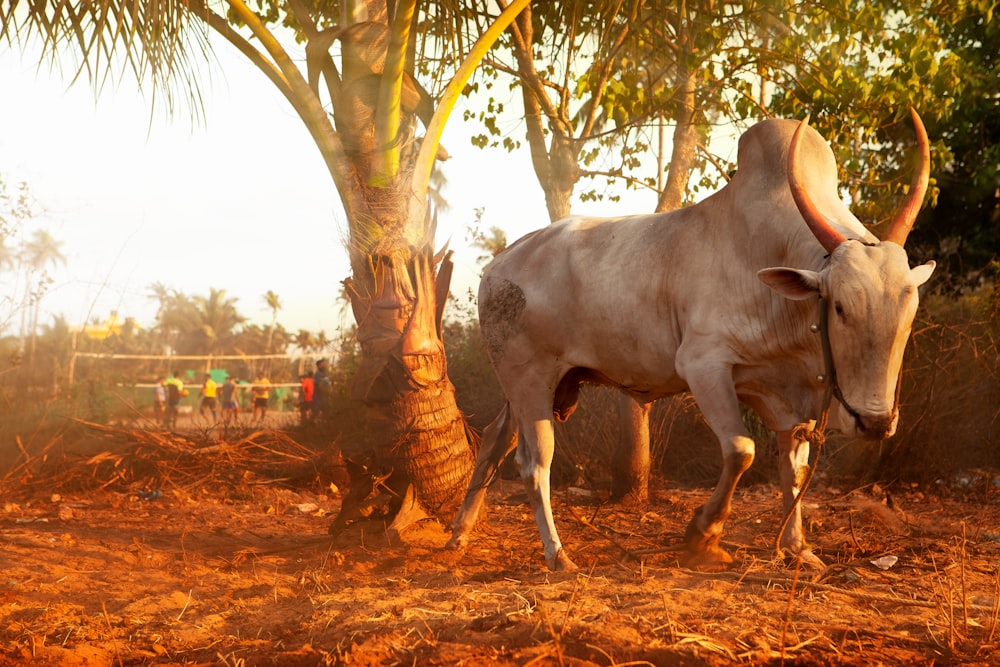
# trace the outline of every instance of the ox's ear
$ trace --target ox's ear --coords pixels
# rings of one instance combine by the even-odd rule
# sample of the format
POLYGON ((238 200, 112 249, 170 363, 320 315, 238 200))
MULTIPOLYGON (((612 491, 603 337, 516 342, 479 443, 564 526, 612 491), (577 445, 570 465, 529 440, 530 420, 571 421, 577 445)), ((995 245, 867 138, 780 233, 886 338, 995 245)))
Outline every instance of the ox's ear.
POLYGON ((778 267, 780 268, 769 268, 758 271, 757 275, 760 280, 778 294, 788 299, 795 300, 802 300, 814 296, 819 293, 820 283, 820 278, 818 273, 812 271, 778 267))
POLYGON ((917 286, 924 285, 931 276, 936 266, 937 265, 932 259, 924 264, 911 269, 911 276, 917 286))

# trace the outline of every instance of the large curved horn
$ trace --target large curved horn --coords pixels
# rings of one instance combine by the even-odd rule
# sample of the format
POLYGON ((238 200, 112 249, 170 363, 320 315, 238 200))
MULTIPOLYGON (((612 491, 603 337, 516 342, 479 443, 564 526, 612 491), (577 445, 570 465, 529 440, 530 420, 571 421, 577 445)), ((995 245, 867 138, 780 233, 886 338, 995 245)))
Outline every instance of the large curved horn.
POLYGON ((798 154, 801 137, 808 126, 809 118, 808 114, 795 131, 789 149, 787 170, 789 186, 794 200, 799 211, 808 226, 820 243, 828 253, 832 253, 834 249, 847 240, 845 236, 831 226, 817 208, 803 186, 799 178, 798 154))
POLYGON ((912 180, 909 193, 896 212, 883 239, 884 242, 890 242, 903 246, 921 207, 928 185, 930 165, 929 143, 925 128, 917 112, 911 107, 911 115, 915 128, 920 156, 920 162, 912 180))

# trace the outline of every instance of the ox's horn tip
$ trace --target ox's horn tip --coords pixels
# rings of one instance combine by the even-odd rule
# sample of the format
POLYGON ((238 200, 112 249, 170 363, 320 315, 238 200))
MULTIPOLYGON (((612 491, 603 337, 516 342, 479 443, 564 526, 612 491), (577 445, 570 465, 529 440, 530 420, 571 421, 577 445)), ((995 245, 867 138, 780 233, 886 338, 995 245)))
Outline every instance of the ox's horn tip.
POLYGON ((914 223, 923 201, 928 186, 930 167, 930 146, 925 127, 917 111, 911 105, 910 112, 917 138, 919 161, 910 186, 910 191, 894 215, 888 231, 883 240, 903 246, 908 235, 914 223))

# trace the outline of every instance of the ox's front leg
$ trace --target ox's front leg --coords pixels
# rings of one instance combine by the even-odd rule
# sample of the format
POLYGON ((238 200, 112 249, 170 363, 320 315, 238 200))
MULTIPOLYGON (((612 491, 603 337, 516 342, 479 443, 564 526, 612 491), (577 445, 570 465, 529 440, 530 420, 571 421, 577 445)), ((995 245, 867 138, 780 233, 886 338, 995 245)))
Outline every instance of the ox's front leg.
POLYGON ((698 509, 686 530, 685 543, 688 553, 685 565, 708 570, 721 569, 732 562, 732 557, 718 545, 723 533, 724 524, 730 513, 733 494, 740 478, 753 462, 755 449, 755 442, 747 436, 735 436, 723 443, 724 460, 721 477, 712 495, 707 502, 698 509))
POLYGON ((710 570, 723 568, 732 562, 731 556, 719 546, 725 522, 730 513, 733 494, 740 478, 753 462, 755 454, 755 445, 741 419, 738 399, 733 385, 731 369, 712 363, 689 361, 684 367, 684 375, 705 419, 719 440, 723 455, 723 467, 719 482, 708 501, 696 511, 686 530, 685 543, 688 553, 685 565, 710 570))
POLYGON ((551 418, 542 418, 530 423, 521 423, 516 457, 543 544, 546 563, 550 570, 575 570, 576 566, 565 553, 555 527, 550 498, 550 473, 555 444, 554 439, 553 422, 551 418))
POLYGON ((777 433, 777 439, 779 459, 779 473, 783 499, 783 518, 792 511, 779 541, 781 549, 800 559, 803 565, 813 568, 822 568, 825 564, 812 553, 806 542, 803 531, 801 502, 795 502, 802 489, 809 470, 809 441, 794 435, 795 431, 782 431, 777 433))

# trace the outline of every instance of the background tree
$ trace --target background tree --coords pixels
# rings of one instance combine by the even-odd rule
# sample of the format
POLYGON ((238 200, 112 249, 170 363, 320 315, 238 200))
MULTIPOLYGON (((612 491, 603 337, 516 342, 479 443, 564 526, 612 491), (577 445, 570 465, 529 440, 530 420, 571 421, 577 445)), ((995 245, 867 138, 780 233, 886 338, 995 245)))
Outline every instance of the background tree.
POLYGON ((62 251, 62 242, 57 240, 46 230, 35 230, 24 246, 25 264, 28 268, 26 302, 23 307, 25 313, 30 307, 29 340, 27 359, 29 364, 33 363, 35 357, 38 323, 42 299, 53 281, 47 270, 49 266, 66 265, 66 258, 62 251))
POLYGON ((240 314, 236 307, 237 299, 226 296, 225 289, 210 288, 207 296, 196 295, 188 298, 182 292, 170 291, 158 317, 158 326, 166 337, 174 339, 171 346, 178 355, 207 355, 222 354, 231 349, 230 344, 236 332, 236 327, 245 321, 245 317, 240 314))
POLYGON ((277 322, 277 315, 282 306, 280 298, 275 292, 269 290, 262 296, 267 306, 271 310, 272 318, 268 330, 268 336, 265 348, 265 354, 270 354, 272 349, 273 336, 274 328, 277 322))

